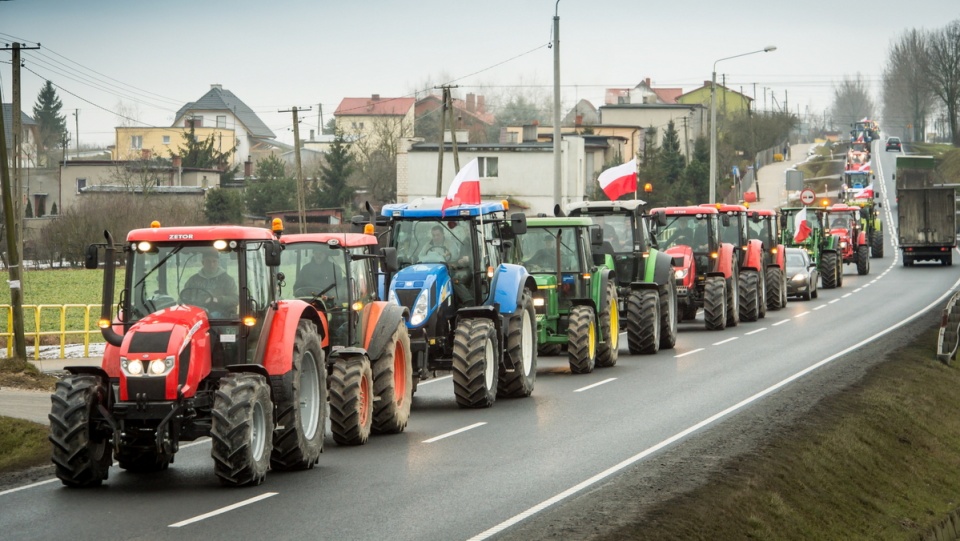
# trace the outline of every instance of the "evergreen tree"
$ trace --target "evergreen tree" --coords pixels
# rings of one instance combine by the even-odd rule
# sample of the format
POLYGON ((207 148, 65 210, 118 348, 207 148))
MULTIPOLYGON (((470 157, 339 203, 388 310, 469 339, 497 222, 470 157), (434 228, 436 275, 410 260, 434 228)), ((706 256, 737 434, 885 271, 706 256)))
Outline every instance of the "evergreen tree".
POLYGON ((310 199, 314 206, 321 207, 348 207, 354 196, 354 188, 348 185, 348 180, 355 167, 354 159, 350 152, 349 145, 346 141, 344 131, 337 129, 335 138, 330 150, 327 154, 325 163, 320 165, 320 185, 315 190, 310 199))
POLYGON ((697 138, 694 144, 694 151, 687 166, 684 171, 683 176, 684 183, 689 191, 690 204, 697 204, 708 201, 709 195, 709 143, 708 138, 702 136, 697 138))
POLYGON ((247 210, 252 214, 260 216, 272 211, 296 209, 296 180, 286 175, 284 162, 275 156, 271 155, 258 161, 256 166, 257 178, 248 182, 244 192, 244 197, 247 210))
POLYGON ((685 166, 683 153, 681 153, 679 135, 675 128, 674 122, 671 120, 668 124, 665 130, 662 144, 659 155, 660 162, 659 166, 663 181, 672 184, 680 179, 685 166))
POLYGON ((27 203, 25 209, 25 217, 30 218, 34 217, 33 212, 32 204, 30 200, 28 198, 27 203))
POLYGON ((241 224, 243 217, 243 200, 241 194, 235 190, 218 188, 214 188, 207 192, 204 204, 204 213, 208 222, 212 224, 241 224))
MULTIPOLYGON (((196 168, 217 169, 224 171, 230 168, 232 157, 236 150, 236 145, 225 151, 218 149, 219 145, 213 132, 204 140, 198 140, 193 124, 185 134, 185 146, 178 147, 179 154, 182 158, 182 166, 186 168, 196 168)), ((171 156, 175 155, 171 150, 171 156)))
POLYGON ((55 201, 52 205, 51 210, 51 215, 54 216, 58 214, 58 208, 56 203, 55 201))
POLYGON ((48 80, 39 93, 33 109, 34 119, 39 127, 39 144, 42 150, 61 147, 67 133, 65 117, 61 114, 62 104, 52 83, 48 80))

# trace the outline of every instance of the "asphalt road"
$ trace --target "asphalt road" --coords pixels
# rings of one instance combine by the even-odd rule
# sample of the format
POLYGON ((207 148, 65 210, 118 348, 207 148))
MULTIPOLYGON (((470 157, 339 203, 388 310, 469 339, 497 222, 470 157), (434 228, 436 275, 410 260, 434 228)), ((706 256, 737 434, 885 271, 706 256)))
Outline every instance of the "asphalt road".
MULTIPOLYGON (((54 480, 0 492, 0 531, 9 539, 46 539, 68 536, 72 539, 206 539, 267 538, 456 540, 494 538, 549 507, 563 505, 566 499, 617 475, 627 467, 669 455, 675 444, 762 402, 778 400, 775 391, 833 361, 926 310, 939 309, 949 291, 958 286, 959 269, 930 264, 904 269, 890 241, 892 221, 886 216, 886 257, 872 260, 871 274, 857 277, 854 266, 847 265, 842 289, 820 290, 819 300, 791 301, 785 310, 767 313, 767 318, 720 332, 704 331, 702 322, 682 324, 677 349, 652 356, 629 356, 623 351, 617 366, 585 375, 570 375, 563 358, 541 358, 534 395, 527 399, 498 401, 491 409, 472 411, 457 410, 449 377, 420 384, 408 429, 401 435, 375 437, 362 448, 340 448, 329 438, 318 469, 293 473, 271 473, 262 486, 245 489, 222 489, 213 474, 209 442, 201 441, 181 450, 169 471, 155 475, 132 475, 115 468, 104 487, 90 490, 67 490, 54 480)), ((874 166, 888 180, 893 171, 893 155, 877 149, 874 166)))

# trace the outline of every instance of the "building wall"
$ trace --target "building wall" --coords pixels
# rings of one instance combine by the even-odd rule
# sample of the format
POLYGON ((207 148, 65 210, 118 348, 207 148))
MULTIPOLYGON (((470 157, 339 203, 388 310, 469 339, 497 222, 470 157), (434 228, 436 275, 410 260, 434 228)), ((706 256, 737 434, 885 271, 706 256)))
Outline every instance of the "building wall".
MULTIPOLYGON (((680 151, 686 156, 688 151, 692 153, 694 147, 693 143, 699 135, 707 136, 706 127, 706 117, 702 107, 697 104, 684 107, 644 107, 632 106, 628 107, 606 106, 601 107, 601 124, 636 126, 642 129, 638 137, 643 138, 642 130, 652 127, 658 129, 657 143, 662 146, 665 130, 672 119, 680 141, 680 151), (686 143, 684 133, 684 117, 686 121, 686 143)), ((642 144, 637 144, 638 151, 642 150, 642 144)))
POLYGON ((401 117, 394 115, 336 115, 336 127, 341 130, 351 139, 360 144, 366 144, 372 147, 380 142, 376 140, 380 135, 377 131, 378 127, 384 124, 393 128, 393 137, 411 137, 414 133, 414 118, 415 108, 411 106, 407 112, 401 117))
MULTIPOLYGON (((66 162, 60 167, 59 196, 58 209, 65 209, 75 204, 82 195, 78 187, 81 183, 85 187, 96 186, 121 186, 120 177, 133 174, 124 172, 124 166, 122 162, 78 162, 66 162)), ((211 188, 220 187, 220 172, 213 170, 194 170, 178 171, 170 168, 156 174, 162 179, 163 186, 177 186, 211 188)), ((129 182, 135 183, 136 178, 130 178, 129 182)))
MULTIPOLYGON (((716 91, 716 100, 718 109, 718 113, 722 112, 728 115, 736 113, 745 112, 750 109, 750 99, 746 96, 718 85, 716 91)), ((678 97, 678 102, 685 104, 698 104, 702 105, 709 110, 711 90, 709 86, 705 86, 678 97)))
MULTIPOLYGON (((189 129, 180 127, 160 128, 132 127, 117 127, 116 132, 116 143, 112 153, 112 160, 138 160, 143 158, 143 150, 149 150, 151 158, 170 158, 172 153, 177 155, 181 146, 186 146, 186 139, 189 129), (133 137, 140 137, 142 143, 139 149, 132 146, 133 137), (168 137, 168 141, 164 144, 164 137, 168 137)), ((195 129, 195 135, 198 140, 204 141, 212 135, 215 143, 215 148, 229 150, 238 142, 235 130, 205 127, 195 129)), ((242 153, 240 148, 233 156, 233 165, 241 165, 250 151, 247 145, 247 151, 242 153)))

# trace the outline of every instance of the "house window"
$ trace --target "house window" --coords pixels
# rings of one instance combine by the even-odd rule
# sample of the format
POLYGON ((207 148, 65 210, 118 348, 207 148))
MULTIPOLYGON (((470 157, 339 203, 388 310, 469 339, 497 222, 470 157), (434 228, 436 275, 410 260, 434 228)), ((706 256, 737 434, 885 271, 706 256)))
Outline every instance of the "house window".
POLYGON ((192 116, 194 117, 189 117, 185 119, 184 126, 187 128, 193 127, 195 128, 199 128, 203 126, 203 116, 192 116))
POLYGON ((480 178, 487 178, 498 177, 498 158, 494 157, 481 157, 478 159, 479 165, 480 178))
POLYGON ((221 128, 226 128, 226 116, 224 115, 218 115, 216 118, 216 127, 221 128))
POLYGON ((364 128, 364 123, 362 122, 352 122, 351 125, 353 130, 363 130, 364 128))
POLYGON ((166 135, 162 136, 162 141, 164 145, 169 145, 170 143, 170 136, 166 135))
POLYGON ((142 142, 143 137, 140 135, 131 136, 131 149, 142 149, 142 142))
POLYGON ((85 178, 77 178, 76 181, 76 192, 79 194, 86 187, 87 183, 87 179, 85 178))

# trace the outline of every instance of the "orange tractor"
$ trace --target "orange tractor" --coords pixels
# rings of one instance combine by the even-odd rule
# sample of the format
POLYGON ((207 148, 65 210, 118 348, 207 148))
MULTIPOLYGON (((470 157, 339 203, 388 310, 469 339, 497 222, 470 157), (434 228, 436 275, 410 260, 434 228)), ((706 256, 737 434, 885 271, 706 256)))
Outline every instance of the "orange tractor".
POLYGON ((858 275, 868 275, 870 268, 870 246, 868 242, 866 232, 860 228, 860 216, 861 208, 857 206, 850 206, 842 203, 838 203, 824 209, 824 221, 828 224, 829 234, 838 236, 839 240, 838 251, 843 263, 856 265, 858 275))
POLYGON ((741 205, 718 204, 713 205, 703 203, 702 207, 715 207, 720 212, 721 242, 733 244, 737 249, 736 265, 739 276, 739 287, 740 321, 756 321, 766 315, 766 289, 764 251, 760 240, 751 238, 748 231, 748 209, 741 205))

